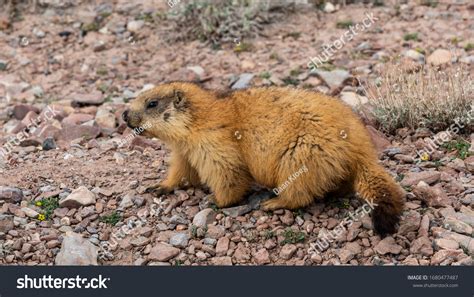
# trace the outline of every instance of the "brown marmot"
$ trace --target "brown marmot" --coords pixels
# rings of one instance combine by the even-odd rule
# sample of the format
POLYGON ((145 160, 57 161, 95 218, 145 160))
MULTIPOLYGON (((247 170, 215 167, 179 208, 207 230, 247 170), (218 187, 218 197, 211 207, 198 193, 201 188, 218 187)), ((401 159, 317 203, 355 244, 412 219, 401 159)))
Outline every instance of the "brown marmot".
POLYGON ((174 82, 161 85, 143 93, 131 103, 130 108, 122 116, 131 128, 148 125, 143 134, 161 139, 171 148, 172 154, 169 172, 167 179, 155 187, 160 194, 166 193, 179 186, 184 179, 196 187, 205 182, 214 193, 217 207, 227 207, 241 201, 253 182, 269 188, 276 188, 278 196, 262 203, 263 210, 271 210, 283 208, 296 209, 309 205, 315 199, 319 199, 330 193, 344 194, 357 191, 362 198, 375 204, 372 216, 374 228, 381 235, 394 233, 403 207, 404 192, 378 162, 376 154, 367 131, 349 107, 334 98, 308 90, 278 87, 256 88, 227 92, 207 90, 193 83, 174 82))

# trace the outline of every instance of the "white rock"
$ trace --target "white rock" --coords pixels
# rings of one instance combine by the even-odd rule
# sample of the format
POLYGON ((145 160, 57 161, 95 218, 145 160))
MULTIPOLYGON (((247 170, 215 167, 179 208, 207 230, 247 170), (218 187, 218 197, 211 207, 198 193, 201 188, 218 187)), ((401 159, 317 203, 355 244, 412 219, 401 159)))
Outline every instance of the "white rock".
POLYGON ((324 12, 329 13, 334 13, 332 12, 336 11, 336 7, 330 2, 326 2, 324 8, 323 7, 324 12))
POLYGON ((98 248, 94 245, 88 240, 84 238, 79 234, 68 231, 65 236, 62 243, 61 249, 56 257, 55 262, 56 265, 79 265, 83 266, 88 265, 97 265, 98 248))
POLYGON ((353 92, 342 92, 340 96, 341 96, 341 100, 345 102, 347 104, 354 108, 364 104, 368 102, 368 98, 364 96, 361 96, 353 92))
POLYGON ((23 211, 28 217, 33 218, 37 218, 39 214, 38 212, 32 209, 27 207, 23 207, 22 209, 21 207, 21 211, 23 211))
POLYGON ((421 64, 424 64, 425 62, 425 56, 422 54, 414 50, 411 50, 411 49, 405 52, 404 51, 404 56, 409 58, 421 64))
POLYGON ((144 21, 142 20, 134 20, 129 22, 128 22, 127 26, 127 30, 133 33, 138 33, 144 25, 144 21))
POLYGON ((73 208, 77 208, 81 206, 86 206, 90 205, 95 204, 96 200, 95 194, 87 189, 85 186, 80 186, 80 187, 76 189, 69 195, 65 198, 60 200, 59 202, 59 206, 62 207, 73 208))
POLYGON ((209 224, 215 221, 216 215, 217 215, 215 211, 211 208, 207 208, 202 210, 195 215, 193 219, 193 224, 198 227, 205 227, 209 224))

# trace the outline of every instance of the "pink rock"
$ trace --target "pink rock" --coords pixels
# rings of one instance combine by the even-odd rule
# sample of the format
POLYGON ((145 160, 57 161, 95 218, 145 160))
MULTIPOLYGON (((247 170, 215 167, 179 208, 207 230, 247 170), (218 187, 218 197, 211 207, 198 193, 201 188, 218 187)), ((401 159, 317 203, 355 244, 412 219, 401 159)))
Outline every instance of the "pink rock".
POLYGON ((435 187, 431 187, 426 183, 421 180, 413 190, 413 194, 421 200, 425 202, 428 206, 435 207, 443 207, 450 206, 452 203, 451 199, 447 195, 443 188, 439 184, 434 186, 435 187))
POLYGON ((38 123, 39 122, 38 118, 38 114, 34 111, 29 111, 22 120, 22 123, 27 126, 31 126, 38 123))
POLYGON ((440 179, 441 173, 436 171, 423 171, 421 172, 411 172, 407 173, 401 182, 402 187, 403 186, 412 186, 416 185, 421 181, 423 181, 428 184, 433 184, 437 182, 440 179))
POLYGON ((40 111, 39 109, 31 105, 21 104, 17 104, 19 105, 15 105, 13 109, 13 115, 17 120, 21 120, 26 116, 28 112, 32 111, 36 113, 39 113, 40 111))
POLYGON ((229 248, 229 245, 230 241, 228 237, 221 237, 217 242, 215 251, 218 256, 225 255, 227 252, 229 248))
POLYGON ((63 129, 59 132, 57 137, 59 141, 69 142, 76 139, 84 137, 87 139, 91 139, 95 138, 99 135, 101 131, 99 127, 95 125, 88 125, 84 124, 80 125, 69 125, 65 124, 67 125, 63 125, 63 129))
POLYGON ((386 237, 378 243, 375 247, 375 251, 380 254, 384 255, 388 253, 394 254, 398 254, 402 251, 402 247, 396 243, 393 237, 386 237))
POLYGON ((384 151, 387 148, 392 145, 391 144, 390 142, 384 134, 373 127, 367 124, 366 128, 377 151, 380 152, 384 151))
POLYGON ((433 249, 431 240, 427 237, 421 237, 413 241, 413 242, 411 246, 410 251, 412 254, 416 254, 420 253, 425 256, 431 256, 433 253, 433 249))
POLYGON ((285 260, 289 260, 295 253, 297 251, 297 247, 293 244, 287 244, 282 247, 282 248, 279 255, 280 257, 281 258, 285 260))
POLYGON ((271 262, 270 259, 268 251, 264 248, 258 250, 254 255, 255 262, 259 265, 267 264, 271 262))
POLYGON ((104 103, 104 98, 102 93, 98 91, 94 92, 93 92, 86 94, 76 94, 72 95, 73 102, 70 104, 74 107, 78 107, 90 105, 100 105, 104 103))
POLYGON ((225 257, 217 257, 211 258, 211 262, 213 265, 224 266, 231 266, 233 265, 231 257, 227 256, 223 256, 225 257))
POLYGON ((151 250, 149 256, 148 256, 150 260, 157 261, 167 261, 173 258, 179 254, 180 253, 180 249, 174 247, 168 244, 162 243, 157 243, 151 250))
POLYGON ((71 125, 79 125, 83 123, 87 122, 94 119, 94 116, 90 115, 91 114, 77 113, 73 113, 75 114, 70 114, 70 115, 63 119, 62 123, 64 124, 71 125))

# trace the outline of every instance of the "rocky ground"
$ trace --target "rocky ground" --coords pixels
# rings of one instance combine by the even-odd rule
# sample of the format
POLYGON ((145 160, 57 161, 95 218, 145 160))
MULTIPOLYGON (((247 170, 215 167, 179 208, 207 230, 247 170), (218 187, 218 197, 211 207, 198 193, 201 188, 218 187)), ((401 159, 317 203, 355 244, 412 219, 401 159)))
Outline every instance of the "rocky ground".
MULTIPOLYGON (((474 224, 474 158, 454 150, 441 149, 432 155, 431 161, 414 164, 415 150, 424 147, 435 134, 427 129, 399 129, 395 135, 383 135, 367 121, 368 128, 380 153, 380 160, 407 191, 407 203, 398 233, 383 239, 374 234, 369 216, 360 216, 322 250, 315 249, 315 243, 336 228, 348 214, 360 209, 362 203, 355 198, 333 197, 295 212, 284 210, 265 212, 259 209, 259 201, 268 197, 268 192, 258 188, 242 205, 227 209, 218 209, 212 204, 209 189, 176 190, 173 194, 157 197, 144 190, 164 177, 167 169, 168 152, 162 142, 133 135, 120 118, 127 102, 142 90, 166 80, 195 80, 213 88, 268 85, 283 85, 291 80, 305 87, 332 94, 354 106, 367 98, 356 95, 357 88, 350 83, 355 78, 370 79, 386 58, 398 55, 416 63, 443 63, 462 64, 473 72, 474 52, 468 45, 474 41, 473 6, 466 1, 455 1, 454 5, 440 4, 436 7, 408 5, 373 7, 354 5, 330 13, 306 9, 265 27, 260 38, 248 40, 243 39, 216 49, 199 42, 170 42, 166 25, 142 16, 168 9, 163 3, 119 1, 114 4, 81 5, 63 9, 53 7, 23 15, 23 20, 12 22, 0 13, 0 142, 5 148, 11 138, 27 128, 24 137, 17 137, 6 157, 0 159, 0 264, 9 265, 97 264, 104 265, 338 265, 472 265, 474 252, 473 230, 474 224), (347 31, 336 24, 348 19, 361 22, 365 12, 372 12, 380 19, 336 53, 333 64, 339 69, 309 74, 306 70, 309 59, 321 53, 321 46, 347 31), (82 23, 95 29, 81 35, 82 23), (252 46, 251 51, 237 49, 244 42, 252 46), (417 38, 403 37, 417 30, 417 38), (422 48, 425 54, 412 50, 422 48)), ((463 135, 474 146, 474 135, 463 135)))

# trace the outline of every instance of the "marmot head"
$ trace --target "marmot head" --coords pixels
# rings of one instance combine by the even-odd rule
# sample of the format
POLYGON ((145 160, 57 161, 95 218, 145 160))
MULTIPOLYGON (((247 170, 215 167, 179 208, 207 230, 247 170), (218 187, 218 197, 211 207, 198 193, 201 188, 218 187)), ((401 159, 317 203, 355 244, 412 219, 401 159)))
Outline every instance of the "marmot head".
POLYGON ((125 111, 122 115, 124 120, 130 128, 144 130, 143 135, 147 136, 156 137, 165 140, 181 140, 186 138, 189 134, 189 125, 192 119, 191 111, 192 107, 191 97, 196 92, 201 90, 196 84, 175 82, 161 85, 144 92, 131 102, 130 109, 125 111))

